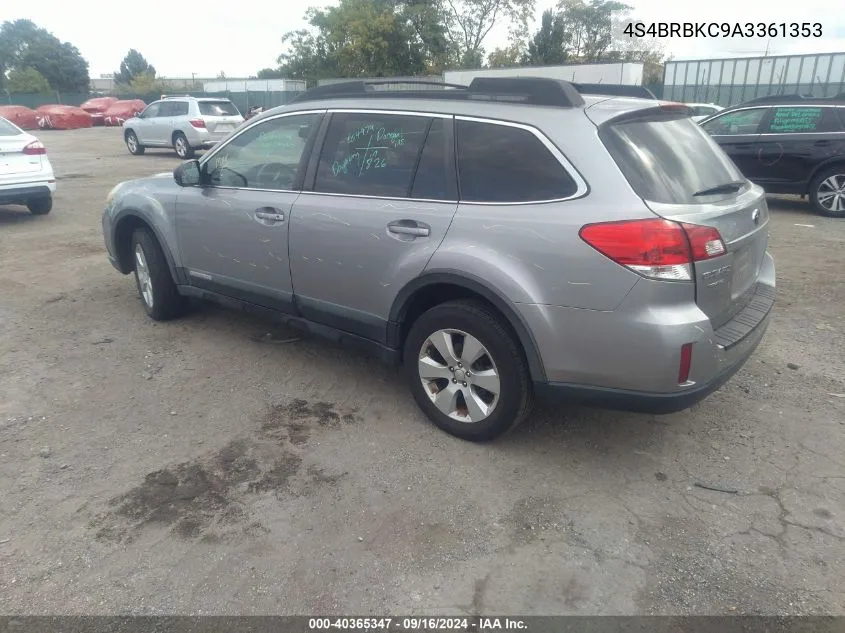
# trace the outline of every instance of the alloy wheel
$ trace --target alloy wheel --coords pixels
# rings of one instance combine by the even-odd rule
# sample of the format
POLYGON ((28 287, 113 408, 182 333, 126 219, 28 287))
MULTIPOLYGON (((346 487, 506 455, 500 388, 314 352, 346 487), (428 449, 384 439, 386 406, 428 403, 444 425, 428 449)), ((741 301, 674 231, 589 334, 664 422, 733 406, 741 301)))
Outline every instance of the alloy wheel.
POLYGON ((434 404, 442 413, 455 420, 467 423, 478 423, 489 417, 498 405, 501 387, 498 369, 489 351, 478 339, 466 332, 455 329, 442 329, 435 332, 424 341, 418 357, 418 374, 425 392, 434 404))
POLYGON ((820 183, 817 190, 817 199, 819 204, 828 211, 839 212, 845 211, 845 174, 833 174, 820 183))
POLYGON ((143 299, 148 308, 152 308, 154 303, 153 292, 151 277, 144 252, 141 245, 137 244, 135 248, 135 258, 136 262, 135 271, 139 289, 143 299))

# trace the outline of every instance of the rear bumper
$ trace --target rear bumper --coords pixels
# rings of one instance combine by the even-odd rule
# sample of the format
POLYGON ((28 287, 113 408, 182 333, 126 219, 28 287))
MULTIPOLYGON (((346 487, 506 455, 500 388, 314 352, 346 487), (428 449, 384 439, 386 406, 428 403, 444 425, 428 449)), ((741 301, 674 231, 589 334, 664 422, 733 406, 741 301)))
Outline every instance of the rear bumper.
POLYGON ((55 183, 43 183, 39 184, 18 185, 11 187, 0 187, 0 204, 22 204, 31 199, 49 198, 55 190, 55 183))
POLYGON ((742 367, 764 336, 775 299, 775 267, 772 259, 767 253, 760 270, 756 289, 746 306, 727 323, 714 331, 708 318, 694 303, 690 284, 663 285, 659 288, 650 282, 639 282, 616 310, 606 312, 547 306, 518 305, 525 321, 537 340, 546 375, 546 383, 536 385, 537 394, 555 395, 610 408, 657 413, 667 413, 687 408, 719 388, 742 367), (691 365, 687 381, 679 383, 681 350, 684 345, 692 345, 691 365))
POLYGON ((724 367, 709 381, 676 393, 661 393, 597 387, 563 383, 535 383, 535 392, 538 397, 549 400, 562 400, 609 409, 651 414, 669 414, 687 409, 699 402, 727 383, 742 367, 761 341, 770 321, 768 315, 764 320, 747 339, 743 341, 743 353, 735 358, 733 363, 724 367))
POLYGON ((191 127, 185 130, 186 137, 191 147, 196 148, 208 148, 212 147, 226 138, 228 134, 217 135, 213 135, 205 129, 198 128, 191 127))

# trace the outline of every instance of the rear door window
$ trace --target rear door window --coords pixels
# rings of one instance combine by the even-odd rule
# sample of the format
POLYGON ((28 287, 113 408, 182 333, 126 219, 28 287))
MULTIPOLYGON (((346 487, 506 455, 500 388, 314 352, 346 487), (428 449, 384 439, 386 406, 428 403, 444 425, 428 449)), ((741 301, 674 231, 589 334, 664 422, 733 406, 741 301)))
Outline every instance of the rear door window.
MULTIPOLYGON (((315 190, 319 192, 404 198, 409 196, 417 166, 420 161, 425 140, 434 119, 426 116, 362 113, 335 113, 332 118, 323 147, 315 181, 315 190)), ((427 187, 427 183, 421 182, 420 187, 427 187)))
POLYGON ((688 117, 658 116, 652 119, 638 119, 607 124, 601 128, 600 136, 626 178, 638 195, 646 200, 660 203, 683 204, 698 203, 702 201, 700 192, 731 183, 743 183, 747 181, 733 162, 710 136, 688 117))
POLYGON ((201 101, 198 102, 200 113, 205 116, 236 116, 240 114, 234 104, 228 101, 201 101))
POLYGON ((782 106, 773 108, 773 113, 763 132, 777 134, 802 133, 818 133, 842 131, 842 125, 835 108, 827 107, 795 106, 782 106))
POLYGON ((761 123, 765 115, 769 108, 765 107, 753 108, 736 111, 723 114, 704 123, 702 127, 705 131, 712 135, 734 135, 755 134, 759 133, 761 123))
POLYGON ((523 128, 488 122, 471 121, 458 119, 456 123, 457 139, 457 155, 460 195, 463 201, 498 203, 527 202, 552 200, 570 197, 577 192, 577 184, 560 162, 535 134, 523 128))

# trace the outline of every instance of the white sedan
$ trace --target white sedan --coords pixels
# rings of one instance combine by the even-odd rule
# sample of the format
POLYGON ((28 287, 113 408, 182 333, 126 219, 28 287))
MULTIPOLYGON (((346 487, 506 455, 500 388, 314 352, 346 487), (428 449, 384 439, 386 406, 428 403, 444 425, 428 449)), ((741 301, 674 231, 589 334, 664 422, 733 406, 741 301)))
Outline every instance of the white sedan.
POLYGON ((0 204, 18 204, 25 205, 33 215, 44 215, 52 210, 52 196, 56 189, 56 182, 52 166, 46 154, 46 148, 36 137, 24 131, 6 119, 0 116, 0 204))

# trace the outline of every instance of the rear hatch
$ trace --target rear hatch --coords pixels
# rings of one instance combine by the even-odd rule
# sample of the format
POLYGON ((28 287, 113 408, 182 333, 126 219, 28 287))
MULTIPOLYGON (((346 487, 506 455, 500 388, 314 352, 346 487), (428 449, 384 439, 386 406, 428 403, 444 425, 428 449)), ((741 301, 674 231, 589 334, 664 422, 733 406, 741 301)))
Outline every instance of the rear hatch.
POLYGON ((670 106, 641 108, 610 119, 599 125, 600 136, 630 184, 653 212, 665 219, 681 223, 716 228, 727 250, 724 254, 695 262, 696 301, 699 307, 710 319, 714 329, 730 320, 748 305, 758 291, 757 284, 767 247, 769 214, 763 190, 747 181, 730 158, 688 115, 688 109, 670 106))
POLYGON ((27 180, 27 176, 42 171, 42 155, 37 153, 24 153, 24 148, 35 141, 33 137, 0 118, 0 183, 7 184, 27 180))
POLYGON ((206 128, 211 136, 217 138, 223 138, 233 131, 244 119, 234 104, 228 100, 215 100, 206 99, 197 101, 201 118, 205 123, 206 128))

